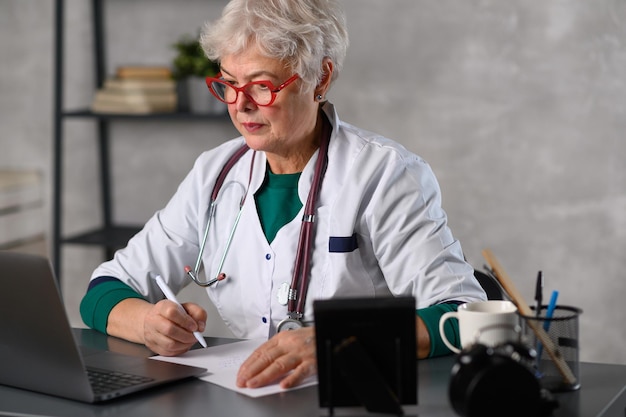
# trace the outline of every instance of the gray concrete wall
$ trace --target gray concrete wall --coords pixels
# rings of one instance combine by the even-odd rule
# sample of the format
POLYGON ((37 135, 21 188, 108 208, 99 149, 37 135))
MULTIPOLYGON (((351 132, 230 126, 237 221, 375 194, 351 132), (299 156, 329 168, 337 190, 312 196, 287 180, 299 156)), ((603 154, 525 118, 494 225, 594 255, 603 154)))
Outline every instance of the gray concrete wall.
MULTIPOLYGON (((468 259, 477 267, 483 266, 482 248, 491 248, 528 301, 532 301, 535 274, 541 269, 546 279, 546 294, 559 289, 561 303, 581 307, 582 360, 626 363, 626 335, 624 297, 626 290, 626 144, 622 138, 626 124, 626 2, 615 0, 488 1, 466 0, 344 0, 352 40, 344 72, 330 94, 344 120, 391 137, 430 162, 439 179, 453 232, 461 240, 468 259)), ((3 0, 0 6, 0 167, 26 167, 40 169, 51 184, 53 9, 51 1, 3 0)), ((122 122, 113 127, 115 219, 124 222, 143 222, 167 200, 199 152, 235 135, 230 123, 162 122, 122 122)), ((109 72, 122 63, 168 63, 174 52, 169 46, 183 33, 195 33, 204 20, 217 17, 225 1, 109 0, 106 9, 108 40, 116 46, 108 50, 109 72)), ((72 233, 99 222, 94 124, 88 121, 65 122, 65 230, 72 233)), ((92 98, 91 41, 88 3, 82 0, 67 0, 66 108, 85 107, 92 98)), ((63 250, 65 296, 73 318, 90 272, 101 259, 100 250, 75 247, 63 250)), ((199 293, 189 288, 190 298, 199 293)), ((215 323, 216 334, 224 331, 215 323)))

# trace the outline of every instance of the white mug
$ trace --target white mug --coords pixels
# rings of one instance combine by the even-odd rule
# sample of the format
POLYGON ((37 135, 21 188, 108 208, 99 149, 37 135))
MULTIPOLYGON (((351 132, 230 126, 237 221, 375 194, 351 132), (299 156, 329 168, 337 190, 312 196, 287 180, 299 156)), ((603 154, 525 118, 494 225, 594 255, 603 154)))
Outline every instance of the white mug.
POLYGON ((445 321, 451 318, 458 318, 459 324, 461 347, 466 348, 476 343, 492 346, 519 339, 519 319, 515 305, 509 301, 490 300, 462 304, 458 307, 458 311, 445 313, 441 316, 439 324, 439 331, 445 345, 455 353, 461 352, 446 337, 444 330, 445 321))

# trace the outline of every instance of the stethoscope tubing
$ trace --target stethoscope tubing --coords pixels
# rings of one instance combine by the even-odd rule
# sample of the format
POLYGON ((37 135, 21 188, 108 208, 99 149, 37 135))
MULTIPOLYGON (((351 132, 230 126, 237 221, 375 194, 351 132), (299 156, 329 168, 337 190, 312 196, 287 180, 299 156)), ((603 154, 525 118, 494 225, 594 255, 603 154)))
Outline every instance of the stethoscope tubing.
MULTIPOLYGON (((304 315, 305 303, 309 280, 308 281, 313 235, 313 225, 315 221, 315 212, 322 181, 325 174, 328 162, 328 150, 332 127, 328 120, 324 117, 320 146, 310 191, 306 201, 298 243, 292 279, 288 294, 288 316, 292 319, 300 321, 304 315)), ((188 267, 184 268, 188 275, 200 286, 207 287, 225 278, 222 269, 243 211, 243 206, 252 181, 253 169, 256 151, 252 155, 249 173, 248 186, 244 191, 235 222, 227 240, 224 252, 220 260, 216 276, 212 279, 206 282, 199 281, 198 276, 203 254, 207 241, 209 229, 216 210, 217 202, 226 177, 232 168, 249 149, 245 143, 231 157, 222 168, 212 191, 207 224, 199 250, 199 254, 193 271, 188 267)))
POLYGON ((202 255, 204 251, 206 245, 208 234, 213 217, 215 213, 216 207, 216 201, 211 201, 208 214, 207 225, 204 232, 203 237, 199 251, 199 255, 196 261, 194 268, 194 273, 196 277, 199 272, 201 261, 202 263, 202 255))
POLYGON ((229 237, 215 277, 209 281, 203 282, 199 280, 199 271, 211 224, 214 217, 220 192, 224 184, 225 178, 232 168, 250 148, 244 143, 231 157, 222 168, 214 185, 211 195, 211 200, 209 205, 207 222, 200 247, 198 256, 193 271, 190 267, 185 267, 185 271, 195 283, 206 288, 223 279, 225 276, 221 277, 223 265, 230 247, 237 226, 242 213, 243 207, 252 177, 252 168, 255 160, 256 150, 252 155, 250 172, 249 176, 248 187, 244 188, 242 197, 239 206, 239 211, 229 237))
POLYGON ((236 218, 233 226, 230 233, 223 253, 219 263, 217 271, 216 278, 222 273, 222 270, 235 233, 243 211, 243 205, 241 205, 236 218))
POLYGON ((312 227, 315 221, 315 211, 322 180, 325 174, 328 160, 328 149, 330 138, 330 125, 327 120, 324 120, 322 131, 320 147, 311 189, 305 207, 302 222, 292 280, 288 296, 288 314, 290 318, 300 320, 304 314, 305 303, 309 280, 308 280, 313 233, 312 227))

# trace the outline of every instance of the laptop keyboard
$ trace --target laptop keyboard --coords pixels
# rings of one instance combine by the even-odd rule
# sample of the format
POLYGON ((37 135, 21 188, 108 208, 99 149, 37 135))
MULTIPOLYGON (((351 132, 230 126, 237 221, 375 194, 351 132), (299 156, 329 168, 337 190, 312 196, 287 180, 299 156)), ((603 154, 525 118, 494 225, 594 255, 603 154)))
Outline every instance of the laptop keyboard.
POLYGON ((93 390, 96 394, 108 392, 152 381, 152 378, 120 372, 95 369, 90 367, 87 371, 90 382, 93 390))

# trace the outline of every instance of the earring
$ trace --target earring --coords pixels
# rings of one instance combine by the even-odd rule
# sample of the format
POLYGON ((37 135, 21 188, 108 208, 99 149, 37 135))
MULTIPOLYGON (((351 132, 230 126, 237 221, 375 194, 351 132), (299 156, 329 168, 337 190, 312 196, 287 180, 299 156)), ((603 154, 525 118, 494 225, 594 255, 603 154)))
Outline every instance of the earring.
POLYGON ((323 96, 321 94, 317 94, 315 98, 318 102, 323 100, 323 96))

